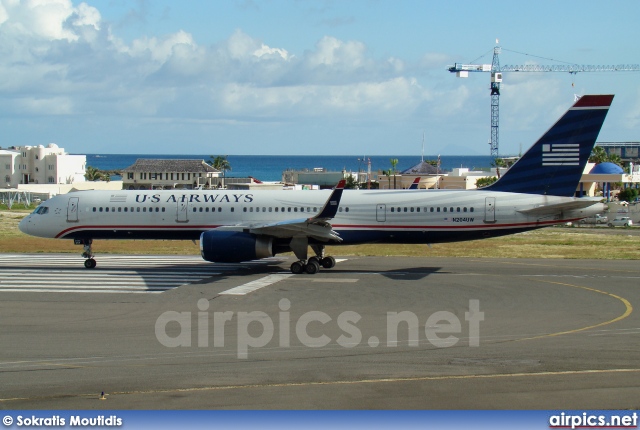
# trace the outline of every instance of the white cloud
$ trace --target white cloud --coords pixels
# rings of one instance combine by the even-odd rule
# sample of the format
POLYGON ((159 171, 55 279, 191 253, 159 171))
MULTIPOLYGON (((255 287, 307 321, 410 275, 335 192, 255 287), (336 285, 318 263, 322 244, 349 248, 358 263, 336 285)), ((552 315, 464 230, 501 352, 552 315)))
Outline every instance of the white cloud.
POLYGON ((77 26, 92 25, 97 29, 100 19, 100 13, 96 9, 82 2, 76 9, 70 0, 28 0, 21 2, 13 0, 1 0, 0 7, 0 23, 2 27, 2 31, 15 36, 39 38, 45 39, 50 41, 57 40, 77 41, 80 36, 71 29, 69 24, 77 26))
POLYGON ((174 48, 181 46, 194 48, 195 44, 191 35, 183 31, 179 31, 159 39, 155 37, 137 39, 133 41, 131 47, 125 50, 133 57, 148 57, 155 63, 161 64, 167 61, 174 53, 174 48))
POLYGON ((0 97, 18 107, 15 115, 53 115, 68 114, 178 118, 182 120, 259 120, 286 121, 292 118, 315 118, 381 120, 410 116, 434 95, 406 73, 413 68, 398 58, 375 59, 370 55, 365 44, 358 41, 343 41, 331 36, 322 37, 316 45, 299 56, 292 55, 285 47, 274 47, 239 30, 213 46, 200 46, 186 30, 160 36, 144 36, 127 43, 120 39, 108 22, 103 21, 99 10, 84 3, 74 6, 70 0, 28 0, 24 2, 0 0, 0 97))
POLYGON ((329 36, 325 36, 317 43, 315 51, 309 52, 306 58, 307 65, 312 68, 320 66, 330 66, 346 70, 354 70, 366 65, 369 61, 366 57, 366 47, 363 43, 355 41, 344 42, 329 36))

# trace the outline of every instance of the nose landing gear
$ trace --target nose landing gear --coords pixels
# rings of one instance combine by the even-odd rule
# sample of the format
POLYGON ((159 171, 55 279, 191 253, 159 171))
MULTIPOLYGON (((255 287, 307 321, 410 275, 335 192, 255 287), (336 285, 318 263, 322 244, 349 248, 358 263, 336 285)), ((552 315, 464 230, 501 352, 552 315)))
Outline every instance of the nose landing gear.
POLYGON ((83 250, 82 257, 85 258, 84 266, 88 269, 92 269, 96 267, 97 264, 94 258, 92 251, 92 239, 84 239, 80 242, 83 246, 83 250))

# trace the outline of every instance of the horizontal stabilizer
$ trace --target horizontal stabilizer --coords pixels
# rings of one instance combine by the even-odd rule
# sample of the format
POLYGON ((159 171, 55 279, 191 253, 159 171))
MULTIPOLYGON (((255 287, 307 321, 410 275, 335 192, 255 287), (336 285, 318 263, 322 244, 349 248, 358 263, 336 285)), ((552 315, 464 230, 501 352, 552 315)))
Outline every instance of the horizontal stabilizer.
POLYGON ((554 215, 565 211, 572 210, 582 209, 598 204, 600 200, 592 200, 584 198, 580 198, 572 201, 539 206, 529 209, 519 210, 518 212, 528 215, 540 216, 545 215, 554 215))

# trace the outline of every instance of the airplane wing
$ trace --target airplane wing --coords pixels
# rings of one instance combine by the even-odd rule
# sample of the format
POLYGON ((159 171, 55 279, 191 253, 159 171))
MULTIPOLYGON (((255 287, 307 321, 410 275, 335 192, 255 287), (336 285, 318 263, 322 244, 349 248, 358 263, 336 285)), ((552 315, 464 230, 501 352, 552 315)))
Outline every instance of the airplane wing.
POLYGON ((337 232, 334 231, 329 221, 334 218, 338 210, 339 204, 345 184, 346 180, 341 180, 335 188, 327 200, 318 214, 310 218, 302 218, 264 224, 256 223, 220 227, 214 230, 242 231, 258 235, 265 235, 280 238, 288 238, 298 236, 304 236, 325 242, 330 241, 342 241, 337 232))
POLYGON ((519 210, 518 212, 529 215, 535 215, 539 216, 544 215, 554 215, 563 211, 581 209, 597 204, 601 200, 593 200, 583 198, 572 201, 557 203, 535 207, 530 209, 519 210))

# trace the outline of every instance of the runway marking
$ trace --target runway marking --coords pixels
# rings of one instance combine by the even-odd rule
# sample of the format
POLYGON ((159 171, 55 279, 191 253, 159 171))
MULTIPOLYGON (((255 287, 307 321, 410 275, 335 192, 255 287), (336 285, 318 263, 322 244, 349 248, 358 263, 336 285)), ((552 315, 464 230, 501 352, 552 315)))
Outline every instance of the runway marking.
POLYGON ((517 339, 514 341, 520 341, 537 339, 551 337, 559 336, 567 334, 571 334, 611 324, 626 318, 632 313, 633 309, 632 305, 627 299, 611 293, 588 287, 552 281, 546 281, 537 279, 533 279, 539 282, 572 287, 586 290, 609 296, 621 301, 625 306, 625 312, 619 316, 611 320, 603 322, 593 325, 576 329, 530 337, 517 339))
POLYGON ((312 278, 307 281, 313 283, 355 283, 359 281, 359 279, 357 278, 312 278))
MULTIPOLYGON (((278 274, 272 274, 264 277, 236 287, 220 292, 219 295, 245 295, 291 277, 293 273, 280 273, 278 274)), ((309 278, 308 282, 357 282, 357 280, 337 280, 331 281, 332 278, 309 278)), ((347 261, 347 259, 336 259, 336 263, 347 261)))
POLYGON ((236 264, 215 264, 203 261, 199 256, 154 256, 106 255, 99 258, 97 268, 88 270, 83 267, 81 258, 71 254, 36 254, 0 254, 0 292, 61 293, 116 293, 139 294, 157 294, 231 271, 269 264, 281 260, 267 259, 261 261, 236 264))
POLYGON ((273 284, 294 275, 291 273, 283 273, 281 274, 273 274, 269 275, 257 280, 226 290, 219 293, 221 295, 244 295, 273 284))
MULTIPOLYGON (((455 375, 386 378, 351 380, 294 382, 286 383, 274 383, 239 385, 214 386, 166 389, 122 391, 108 393, 112 395, 148 395, 164 393, 181 393, 211 391, 233 390, 269 388, 285 388, 319 386, 346 385, 409 382, 459 380, 515 378, 522 377, 567 376, 575 375, 639 373, 640 368, 630 369, 604 369, 565 371, 550 371, 531 373, 493 374, 455 375)), ((70 396, 66 395, 31 397, 0 398, 0 402, 21 401, 30 401, 66 397, 70 396)), ((95 397, 96 393, 89 394, 78 394, 73 397, 95 397)))

